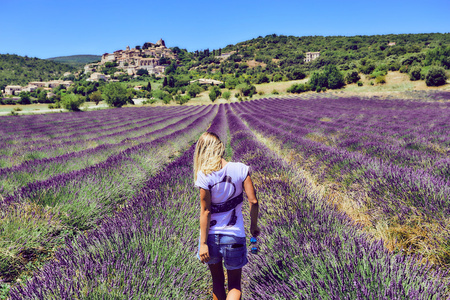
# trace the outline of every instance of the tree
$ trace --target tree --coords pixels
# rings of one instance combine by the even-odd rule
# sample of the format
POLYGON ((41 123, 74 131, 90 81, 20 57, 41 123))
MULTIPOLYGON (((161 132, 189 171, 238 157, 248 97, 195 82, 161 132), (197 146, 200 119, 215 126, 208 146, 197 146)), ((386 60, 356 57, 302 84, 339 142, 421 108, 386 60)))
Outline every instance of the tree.
POLYGON ((81 97, 71 93, 64 95, 61 100, 61 103, 64 108, 70 111, 80 111, 80 108, 79 108, 84 102, 84 97, 81 97))
POLYGON ((41 103, 45 103, 49 102, 47 100, 47 94, 46 92, 42 90, 38 95, 38 102, 41 103))
POLYGON ((213 102, 222 94, 220 88, 216 86, 215 86, 210 90, 209 97, 212 102, 213 102))
POLYGON ((117 82, 106 84, 103 89, 102 97, 105 101, 110 107, 121 107, 131 100, 128 96, 127 94, 127 90, 121 83, 117 82))
POLYGON ((23 91, 19 93, 20 100, 18 101, 17 102, 17 103, 22 104, 31 104, 30 94, 27 92, 23 91))
POLYGON ((446 84, 447 77, 445 71, 442 67, 431 67, 426 75, 426 85, 429 86, 438 86, 446 84))
POLYGON ((152 88, 151 86, 151 82, 149 81, 146 87, 146 91, 151 92, 152 88))
POLYGON ((136 75, 140 76, 144 75, 148 75, 148 73, 149 75, 148 70, 144 69, 138 69, 136 73, 136 75))
POLYGON ((311 75, 309 83, 311 90, 315 90, 328 87, 328 81, 326 75, 322 72, 315 72, 311 75))
POLYGON ((167 86, 168 82, 167 77, 164 77, 162 87, 163 87, 167 86))
POLYGON ((165 70, 165 74, 167 75, 171 74, 175 74, 176 72, 177 67, 176 66, 175 62, 172 62, 165 70))
POLYGON ((337 68, 335 65, 327 65, 324 70, 324 73, 327 78, 328 84, 328 88, 333 89, 337 89, 341 88, 346 85, 345 84, 344 78, 342 74, 337 68))
POLYGON ((190 97, 195 98, 198 94, 202 92, 202 91, 201 87, 197 84, 192 84, 187 87, 186 91, 189 95, 190 97))
POLYGON ((345 77, 345 81, 349 84, 358 82, 360 79, 360 77, 357 71, 349 71, 346 75, 345 77))
POLYGON ((96 91, 92 93, 91 93, 89 97, 90 101, 95 102, 96 105, 100 104, 99 103, 102 99, 102 95, 100 91, 96 91))

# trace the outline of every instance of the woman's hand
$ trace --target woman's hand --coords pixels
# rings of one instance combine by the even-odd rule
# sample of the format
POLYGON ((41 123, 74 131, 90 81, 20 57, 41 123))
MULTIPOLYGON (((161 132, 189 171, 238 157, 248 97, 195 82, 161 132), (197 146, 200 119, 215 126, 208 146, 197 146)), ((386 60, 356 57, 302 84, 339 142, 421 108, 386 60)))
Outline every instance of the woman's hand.
POLYGON ((210 260, 209 253, 208 245, 206 244, 200 244, 199 256, 202 263, 206 263, 210 260))
POLYGON ((260 228, 256 225, 257 226, 253 226, 250 228, 250 232, 252 236, 257 237, 260 233, 260 228))

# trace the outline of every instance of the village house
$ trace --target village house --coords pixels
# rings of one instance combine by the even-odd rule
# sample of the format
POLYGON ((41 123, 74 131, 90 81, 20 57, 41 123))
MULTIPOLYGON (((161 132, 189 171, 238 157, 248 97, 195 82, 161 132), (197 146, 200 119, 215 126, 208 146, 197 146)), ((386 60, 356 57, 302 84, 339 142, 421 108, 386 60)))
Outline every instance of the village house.
POLYGON ((8 95, 15 95, 23 91, 28 92, 32 92, 40 88, 47 91, 51 91, 54 88, 60 86, 58 85, 62 85, 67 88, 71 86, 73 83, 72 81, 56 80, 51 80, 53 81, 45 82, 38 82, 40 81, 31 82, 26 86, 25 87, 13 85, 9 85, 5 87, 5 94, 8 95))
POLYGON ((304 62, 308 62, 312 61, 316 59, 320 56, 320 52, 306 52, 305 55, 304 62))
POLYGON ((17 92, 17 94, 21 92, 23 87, 21 86, 11 85, 9 85, 5 87, 5 94, 8 95, 15 95, 17 92))
POLYGON ((89 81, 100 81, 98 80, 102 79, 106 81, 107 79, 106 75, 105 75, 101 73, 96 72, 91 74, 89 79, 86 80, 89 81))
POLYGON ((47 86, 47 82, 39 82, 35 81, 37 82, 29 82, 30 85, 33 85, 39 88, 42 88, 47 86))
POLYGON ((34 85, 30 85, 30 84, 26 86, 27 87, 22 88, 22 91, 28 92, 32 92, 36 90, 37 88, 38 87, 34 85))
POLYGON ((390 42, 389 41, 388 46, 395 46, 396 44, 396 42, 390 42))

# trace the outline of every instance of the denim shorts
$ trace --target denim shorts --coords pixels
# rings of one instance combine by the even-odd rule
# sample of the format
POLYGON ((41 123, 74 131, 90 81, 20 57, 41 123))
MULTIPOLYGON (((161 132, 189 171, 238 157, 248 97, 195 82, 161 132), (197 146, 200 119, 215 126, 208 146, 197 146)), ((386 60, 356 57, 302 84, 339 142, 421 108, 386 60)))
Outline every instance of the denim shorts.
MULTIPOLYGON (((247 255, 246 238, 244 237, 238 237, 229 235, 219 234, 209 234, 207 238, 207 244, 208 246, 210 259, 206 264, 214 264, 222 262, 222 257, 224 261, 224 265, 227 270, 233 270, 241 268, 248 263, 247 255)), ((200 259, 199 255, 200 243, 200 238, 199 243, 197 254, 197 258, 200 259)))

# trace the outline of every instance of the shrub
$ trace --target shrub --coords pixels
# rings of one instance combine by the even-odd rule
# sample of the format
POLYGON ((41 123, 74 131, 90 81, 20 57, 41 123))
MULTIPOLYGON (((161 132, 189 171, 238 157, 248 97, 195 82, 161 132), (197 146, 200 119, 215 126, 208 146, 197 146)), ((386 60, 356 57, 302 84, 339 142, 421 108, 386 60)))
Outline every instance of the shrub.
POLYGON ((363 86, 363 82, 359 81, 357 83, 358 86, 363 86))
POLYGON ((273 73, 272 80, 273 82, 277 82, 282 81, 283 77, 280 73, 275 73, 274 75, 273 73))
POLYGON ((420 80, 421 78, 421 68, 419 66, 415 66, 410 69, 409 74, 410 80, 413 81, 420 80))
POLYGON ((310 86, 307 84, 294 84, 286 90, 288 91, 286 92, 293 93, 301 93, 306 92, 311 90, 310 86))
POLYGON ((427 86, 438 86, 446 84, 447 76, 444 69, 441 67, 431 67, 426 75, 425 81, 427 86))
POLYGON ((389 70, 390 71, 398 71, 400 68, 400 64, 397 62, 391 62, 391 64, 390 62, 388 66, 389 70))
POLYGON ((257 75, 256 82, 257 84, 268 83, 270 82, 270 80, 267 76, 267 75, 261 73, 257 75))
POLYGON ((15 105, 17 104, 16 100, 15 100, 11 98, 5 98, 7 99, 3 99, 3 103, 9 105, 7 104, 11 105, 15 105))
POLYGON ((306 74, 300 69, 294 69, 293 71, 288 73, 287 76, 289 80, 298 80, 302 79, 306 77, 306 74))
POLYGON ((385 76, 382 75, 378 75, 375 80, 376 83, 378 84, 382 84, 386 83, 386 81, 385 76))
POLYGON ((242 96, 247 97, 245 96, 252 97, 256 92, 256 87, 253 85, 248 84, 246 83, 242 83, 244 84, 240 84, 237 86, 236 87, 239 91, 242 96))
POLYGON ((407 73, 408 71, 408 65, 402 65, 399 70, 401 73, 407 73))
POLYGON ((279 93, 275 88, 272 92, 272 94, 278 95, 279 93))
POLYGON ((226 100, 229 100, 231 96, 231 92, 229 91, 225 91, 222 93, 222 97, 226 100))
POLYGON ((80 111, 80 109, 79 107, 85 102, 83 97, 78 97, 78 96, 72 93, 71 93, 63 96, 61 102, 63 107, 68 110, 71 111, 80 111))
POLYGON ((360 77, 357 71, 349 71, 346 75, 345 77, 345 81, 349 84, 358 82, 360 79, 360 77))

